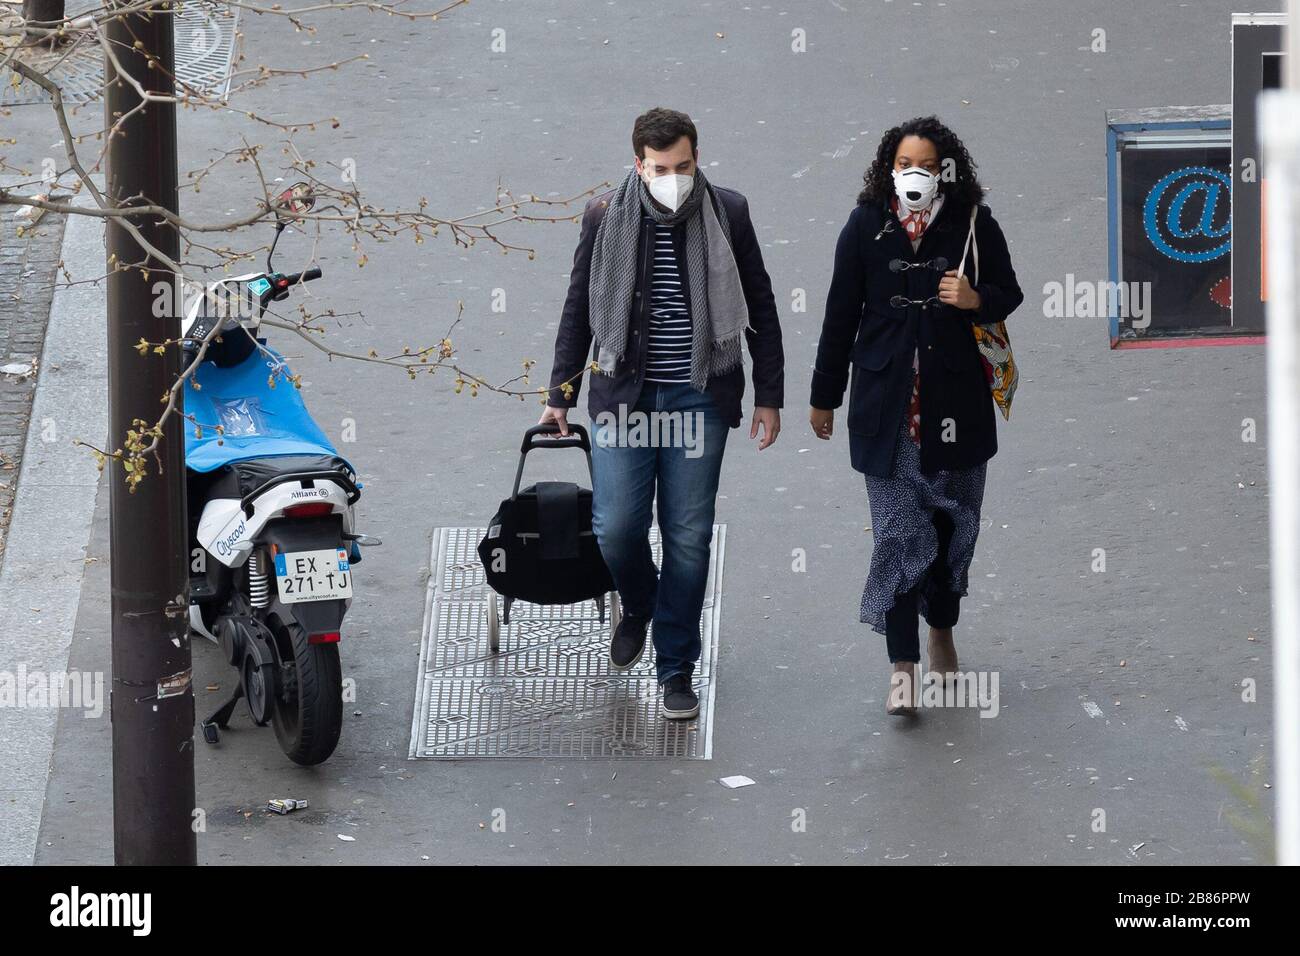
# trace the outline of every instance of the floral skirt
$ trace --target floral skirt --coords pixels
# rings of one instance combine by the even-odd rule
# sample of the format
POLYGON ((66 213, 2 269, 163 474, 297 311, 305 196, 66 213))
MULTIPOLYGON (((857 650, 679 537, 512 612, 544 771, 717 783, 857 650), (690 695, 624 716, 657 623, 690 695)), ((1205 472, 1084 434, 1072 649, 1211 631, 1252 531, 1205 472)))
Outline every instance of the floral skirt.
POLYGON ((965 469, 921 473, 919 449, 908 436, 907 419, 903 416, 897 436, 893 472, 886 478, 866 476, 874 546, 860 608, 860 620, 884 635, 886 615, 899 596, 918 588, 921 616, 928 617, 928 595, 940 589, 964 597, 968 587, 968 573, 978 536, 987 462, 965 469), (940 536, 935 523, 939 512, 951 522, 951 533, 944 561, 937 561, 940 536))

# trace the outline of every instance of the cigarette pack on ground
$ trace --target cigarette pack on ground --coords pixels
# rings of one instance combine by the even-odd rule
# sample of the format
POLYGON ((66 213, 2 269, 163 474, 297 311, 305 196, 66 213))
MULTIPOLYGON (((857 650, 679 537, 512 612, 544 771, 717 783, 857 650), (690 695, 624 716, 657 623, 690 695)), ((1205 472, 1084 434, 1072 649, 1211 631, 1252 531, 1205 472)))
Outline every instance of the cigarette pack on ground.
POLYGON ((268 809, 279 814, 283 815, 299 809, 307 808, 308 804, 306 800, 293 799, 289 798, 279 798, 268 801, 268 809))

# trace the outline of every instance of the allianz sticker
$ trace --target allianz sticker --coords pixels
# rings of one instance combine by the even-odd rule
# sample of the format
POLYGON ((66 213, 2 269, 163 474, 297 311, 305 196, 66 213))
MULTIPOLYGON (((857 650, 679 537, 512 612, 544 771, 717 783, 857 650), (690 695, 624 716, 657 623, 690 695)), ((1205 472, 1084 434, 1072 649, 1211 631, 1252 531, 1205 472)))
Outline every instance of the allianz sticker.
POLYGON ((325 498, 329 496, 329 489, 325 487, 317 489, 310 489, 293 491, 290 495, 290 500, 296 500, 306 498, 325 498))

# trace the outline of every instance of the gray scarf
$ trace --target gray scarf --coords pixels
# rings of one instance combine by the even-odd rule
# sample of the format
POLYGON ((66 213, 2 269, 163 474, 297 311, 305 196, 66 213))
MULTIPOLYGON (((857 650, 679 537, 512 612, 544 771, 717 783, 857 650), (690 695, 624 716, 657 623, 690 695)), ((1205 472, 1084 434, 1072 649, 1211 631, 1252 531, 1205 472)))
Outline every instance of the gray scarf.
POLYGON ((636 275, 642 211, 666 226, 686 222, 686 253, 693 334, 690 384, 698 391, 704 391, 710 376, 726 373, 742 364, 742 335, 748 326, 748 309, 732 249, 726 213, 701 170, 697 167, 691 193, 675 213, 656 207, 646 185, 634 168, 614 191, 595 236, 589 279, 589 323, 598 347, 599 372, 613 376, 616 363, 625 356, 636 275))

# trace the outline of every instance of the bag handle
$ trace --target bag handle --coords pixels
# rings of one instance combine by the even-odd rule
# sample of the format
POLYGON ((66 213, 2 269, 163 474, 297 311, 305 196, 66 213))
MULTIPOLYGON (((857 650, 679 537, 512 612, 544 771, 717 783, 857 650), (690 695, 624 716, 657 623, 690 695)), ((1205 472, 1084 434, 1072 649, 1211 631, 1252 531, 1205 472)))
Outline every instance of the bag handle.
POLYGON ((569 424, 570 435, 540 442, 534 441, 537 435, 559 435, 560 429, 556 422, 548 422, 530 427, 525 433, 521 446, 521 455, 535 448, 556 447, 580 447, 590 452, 590 441, 586 430, 581 424, 569 424))
POLYGON ((560 430, 558 424, 551 422, 530 427, 525 433, 521 446, 521 452, 511 496, 512 501, 517 498, 528 451, 544 448, 558 448, 577 447, 583 450, 587 459, 588 469, 594 484, 594 472, 591 455, 591 445, 587 430, 580 424, 572 423, 568 425, 570 436, 547 439, 540 441, 535 440, 540 435, 558 435, 560 430))
POLYGON ((973 276, 972 287, 978 284, 978 271, 979 267, 978 256, 978 245, 975 230, 975 226, 979 206, 974 204, 971 211, 969 231, 964 244, 958 271, 958 278, 963 277, 967 249, 971 250, 973 254, 973 276))

